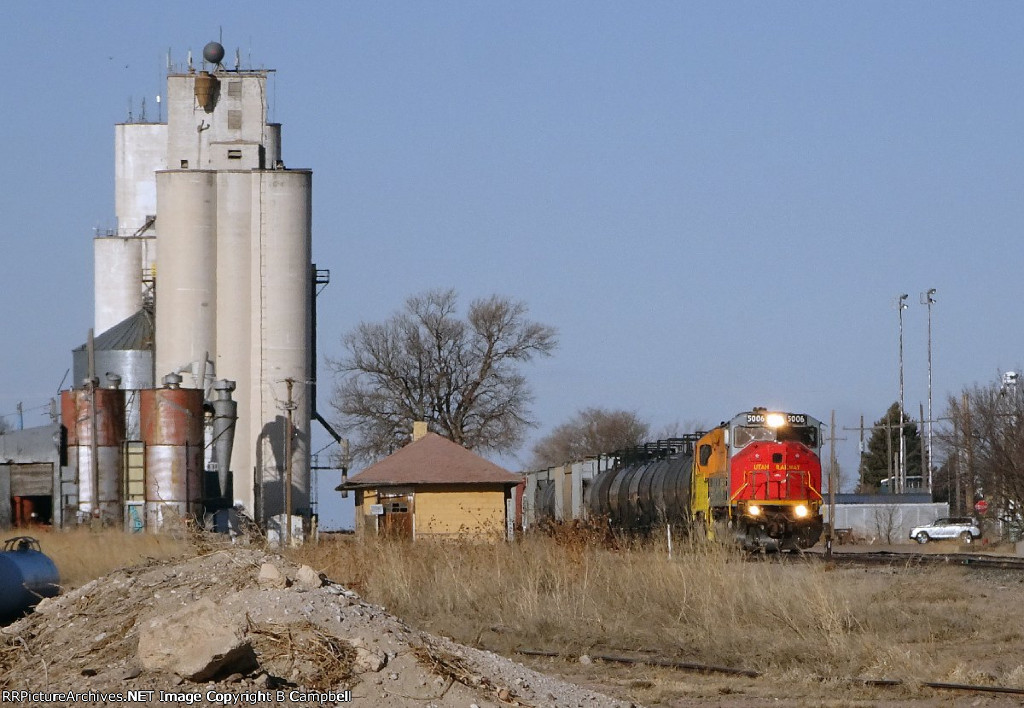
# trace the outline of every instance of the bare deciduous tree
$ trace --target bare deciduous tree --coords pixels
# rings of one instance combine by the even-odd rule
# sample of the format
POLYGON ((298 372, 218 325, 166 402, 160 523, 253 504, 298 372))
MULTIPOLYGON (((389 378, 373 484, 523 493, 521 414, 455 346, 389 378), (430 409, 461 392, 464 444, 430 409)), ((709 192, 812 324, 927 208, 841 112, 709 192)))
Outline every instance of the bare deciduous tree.
POLYGON ((655 430, 649 437, 653 440, 660 440, 683 437, 683 435, 695 433, 699 431, 707 431, 714 427, 707 424, 704 420, 698 419, 688 419, 681 422, 677 419, 669 423, 664 424, 655 430))
POLYGON ((1015 386, 1003 387, 998 384, 976 386, 948 400, 947 416, 951 425, 936 436, 948 457, 941 470, 947 473, 950 501, 954 513, 972 513, 972 503, 983 496, 988 502, 988 515, 998 518, 1013 526, 1020 526, 1024 509, 1024 395, 1015 386))
POLYGON ((897 533, 900 529, 902 521, 902 515, 898 506, 894 504, 877 507, 874 512, 874 529, 878 539, 886 544, 890 545, 900 539, 897 533))
POLYGON ((457 315, 457 296, 454 290, 434 290, 408 298, 403 309, 382 323, 362 323, 342 339, 346 355, 328 363, 340 378, 331 405, 341 415, 340 426, 356 432, 352 452, 366 460, 386 455, 409 441, 413 421, 427 421, 431 430, 467 448, 503 452, 512 451, 521 444, 526 428, 532 424, 527 407, 531 398, 525 377, 520 373, 520 365, 538 356, 549 356, 557 345, 555 328, 528 320, 526 305, 498 295, 473 301, 464 320, 457 315))
POLYGON ((538 468, 578 461, 590 456, 611 452, 640 444, 647 438, 649 425, 640 419, 635 412, 620 410, 609 410, 601 408, 586 408, 576 413, 569 421, 554 428, 551 433, 539 441, 533 448, 533 465, 538 468))

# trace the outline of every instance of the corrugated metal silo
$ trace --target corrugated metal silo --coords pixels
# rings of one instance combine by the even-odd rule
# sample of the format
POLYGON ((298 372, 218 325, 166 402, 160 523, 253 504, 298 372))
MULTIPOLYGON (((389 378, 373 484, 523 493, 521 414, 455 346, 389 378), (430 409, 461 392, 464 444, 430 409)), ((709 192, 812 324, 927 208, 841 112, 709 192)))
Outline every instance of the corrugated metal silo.
POLYGON ((98 518, 104 523, 120 523, 122 519, 121 495, 123 474, 122 467, 122 446, 125 435, 125 402, 123 390, 107 388, 65 390, 61 395, 62 424, 67 428, 68 462, 77 469, 78 507, 80 520, 98 518), (93 433, 95 427, 95 446, 93 433))
MULTIPOLYGON (((109 373, 121 378, 121 388, 125 390, 125 440, 139 440, 139 425, 138 390, 154 387, 153 366, 153 348, 154 328, 153 315, 150 310, 143 308, 96 337, 94 341, 94 357, 97 376, 103 380, 109 373)), ((74 381, 84 381, 89 375, 88 346, 84 344, 72 351, 74 381)))
POLYGON ((165 377, 166 388, 141 390, 141 417, 142 437, 145 444, 146 473, 145 494, 146 526, 151 530, 158 530, 169 523, 177 523, 191 515, 200 515, 203 487, 204 414, 202 389, 177 388, 177 378, 165 377))

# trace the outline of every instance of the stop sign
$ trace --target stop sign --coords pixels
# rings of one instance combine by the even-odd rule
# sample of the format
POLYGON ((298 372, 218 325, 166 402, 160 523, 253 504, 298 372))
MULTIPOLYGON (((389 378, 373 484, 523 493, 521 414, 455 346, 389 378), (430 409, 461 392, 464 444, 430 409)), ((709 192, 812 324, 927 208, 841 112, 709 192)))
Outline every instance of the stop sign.
POLYGON ((988 507, 988 502, 983 499, 975 502, 974 508, 978 513, 983 514, 987 511, 988 507))

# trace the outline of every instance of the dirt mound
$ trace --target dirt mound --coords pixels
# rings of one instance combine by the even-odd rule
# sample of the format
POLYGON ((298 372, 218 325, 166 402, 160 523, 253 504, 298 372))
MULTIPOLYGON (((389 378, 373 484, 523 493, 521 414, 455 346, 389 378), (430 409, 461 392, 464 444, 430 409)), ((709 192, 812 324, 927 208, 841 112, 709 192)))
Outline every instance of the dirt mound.
POLYGON ((180 561, 161 562, 120 570, 60 597, 42 601, 32 615, 0 630, 0 702, 17 705, 121 705, 135 701, 187 706, 244 705, 331 706, 351 703, 367 706, 625 706, 629 704, 538 673, 505 658, 415 630, 380 607, 363 602, 356 593, 306 568, 254 548, 231 548, 180 561))

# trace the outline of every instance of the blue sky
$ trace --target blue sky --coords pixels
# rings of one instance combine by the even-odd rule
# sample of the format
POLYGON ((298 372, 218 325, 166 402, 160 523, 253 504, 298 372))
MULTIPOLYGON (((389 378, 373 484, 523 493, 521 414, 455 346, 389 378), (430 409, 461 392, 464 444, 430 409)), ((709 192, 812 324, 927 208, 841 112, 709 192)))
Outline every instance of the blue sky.
MULTIPOLYGON (((140 2, 0 4, 0 57, 8 68, 0 93, 5 162, 0 193, 0 278, 5 291, 0 415, 24 402, 26 426, 40 423, 92 321, 92 229, 113 227, 113 127, 145 100, 153 118, 169 49, 176 63, 222 33, 230 61, 239 47, 244 64, 274 68, 272 118, 282 123, 285 164, 314 170, 314 257, 333 277, 319 301, 320 354, 338 355, 340 336, 361 321, 387 318, 410 295, 432 287, 455 287, 465 301, 495 292, 528 302, 533 317, 559 328, 561 344, 555 356, 526 368, 535 392, 536 439, 586 405, 633 409, 656 428, 677 421, 713 424, 755 404, 803 411, 844 428, 877 419, 898 396, 898 315, 893 300, 904 291, 906 404, 911 413, 927 400, 926 315, 919 293, 934 287, 933 347, 936 412, 942 414, 945 396, 1022 366, 1023 204, 1024 5, 1008 2, 619 3, 509 2, 216 3, 192 7, 140 2)), ((847 474, 856 473, 857 433, 840 430, 839 458, 847 474)), ((328 526, 345 517, 326 480, 321 485, 321 509, 328 526)))

